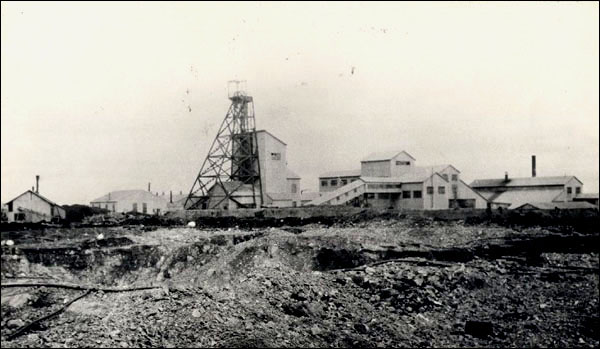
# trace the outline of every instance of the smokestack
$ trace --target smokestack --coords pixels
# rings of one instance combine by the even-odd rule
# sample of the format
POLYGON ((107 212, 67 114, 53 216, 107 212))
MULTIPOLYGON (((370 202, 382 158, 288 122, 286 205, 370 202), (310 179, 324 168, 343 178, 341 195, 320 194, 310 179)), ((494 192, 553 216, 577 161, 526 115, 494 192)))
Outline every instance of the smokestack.
POLYGON ((182 195, 182 191, 180 189, 180 195, 182 195))
POLYGON ((505 172, 505 181, 508 181, 508 172, 505 172))
POLYGON ((172 198, 172 191, 170 191, 170 203, 173 203, 172 198))
POLYGON ((40 176, 38 175, 36 175, 36 185, 35 192, 38 193, 39 193, 39 182, 40 176))
POLYGON ((536 156, 534 155, 532 155, 532 177, 536 177, 536 156))
POLYGON ((148 190, 150 193, 151 189, 151 184, 152 183, 148 182, 148 190))

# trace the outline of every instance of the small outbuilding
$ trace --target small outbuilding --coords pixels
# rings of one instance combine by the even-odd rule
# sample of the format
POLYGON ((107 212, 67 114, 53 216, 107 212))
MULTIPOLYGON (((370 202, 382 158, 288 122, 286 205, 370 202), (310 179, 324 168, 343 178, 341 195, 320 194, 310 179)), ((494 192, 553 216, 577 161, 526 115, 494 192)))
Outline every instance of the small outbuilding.
POLYGON ((65 209, 59 205, 41 195, 37 192, 32 190, 28 190, 6 203, 6 213, 8 222, 20 222, 27 223, 48 222, 59 219, 65 219, 66 215, 65 209))

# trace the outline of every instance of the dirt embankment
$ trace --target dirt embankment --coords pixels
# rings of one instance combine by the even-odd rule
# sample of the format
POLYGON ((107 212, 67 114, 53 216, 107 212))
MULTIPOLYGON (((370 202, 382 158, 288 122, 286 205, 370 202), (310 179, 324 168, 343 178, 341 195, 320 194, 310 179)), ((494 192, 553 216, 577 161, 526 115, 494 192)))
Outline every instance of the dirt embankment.
POLYGON ((69 306, 66 312, 9 341, 7 337, 23 324, 52 312, 82 291, 48 288, 2 288, 2 344, 8 347, 31 346, 263 346, 519 346, 598 346, 598 233, 586 228, 577 233, 571 224, 555 225, 550 229, 514 223, 512 228, 488 222, 467 221, 421 215, 403 216, 392 214, 370 216, 369 212, 359 212, 345 221, 294 224, 292 219, 270 226, 243 227, 242 221, 229 219, 231 228, 148 228, 130 227, 63 229, 32 232, 2 249, 2 283, 44 281, 113 286, 160 286, 153 290, 118 293, 94 292, 69 306))

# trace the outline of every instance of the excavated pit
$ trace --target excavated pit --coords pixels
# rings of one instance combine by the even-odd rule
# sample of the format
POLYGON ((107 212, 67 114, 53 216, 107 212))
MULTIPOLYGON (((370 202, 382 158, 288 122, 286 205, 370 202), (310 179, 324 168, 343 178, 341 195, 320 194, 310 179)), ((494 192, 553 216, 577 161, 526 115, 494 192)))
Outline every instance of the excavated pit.
POLYGON ((492 225, 472 225, 436 220, 383 219, 342 225, 316 224, 293 226, 211 229, 129 227, 80 230, 31 232, 12 246, 2 246, 2 283, 43 279, 78 284, 112 286, 161 286, 159 290, 115 295, 95 294, 74 304, 63 317, 69 321, 57 319, 32 332, 37 336, 7 340, 8 321, 17 318, 32 319, 40 316, 78 294, 64 291, 31 290, 16 288, 3 295, 2 310, 3 345, 12 346, 234 346, 258 343, 267 346, 304 346, 315 345, 356 346, 529 346, 535 336, 539 346, 572 346, 583 342, 593 346, 598 344, 597 321, 598 257, 599 233, 535 228, 515 229, 492 225), (466 321, 491 326, 491 333, 481 338, 467 334, 466 321), (74 341, 66 343, 59 333, 73 334, 74 341), (69 239, 55 238, 59 233, 69 235, 69 239), (79 335, 105 332, 113 335, 79 335))

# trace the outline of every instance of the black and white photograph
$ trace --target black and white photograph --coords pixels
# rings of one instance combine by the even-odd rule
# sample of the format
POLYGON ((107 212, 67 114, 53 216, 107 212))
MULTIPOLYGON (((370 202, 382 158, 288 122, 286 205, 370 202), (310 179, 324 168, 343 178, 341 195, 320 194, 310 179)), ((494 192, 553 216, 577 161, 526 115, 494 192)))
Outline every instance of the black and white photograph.
POLYGON ((417 2, 340 1, 306 2, 126 1, 122 2, 34 1, 1 1, 1 193, 0 336, 2 348, 389 348, 596 348, 600 347, 599 86, 599 2, 558 1, 500 2, 487 1, 417 2))

